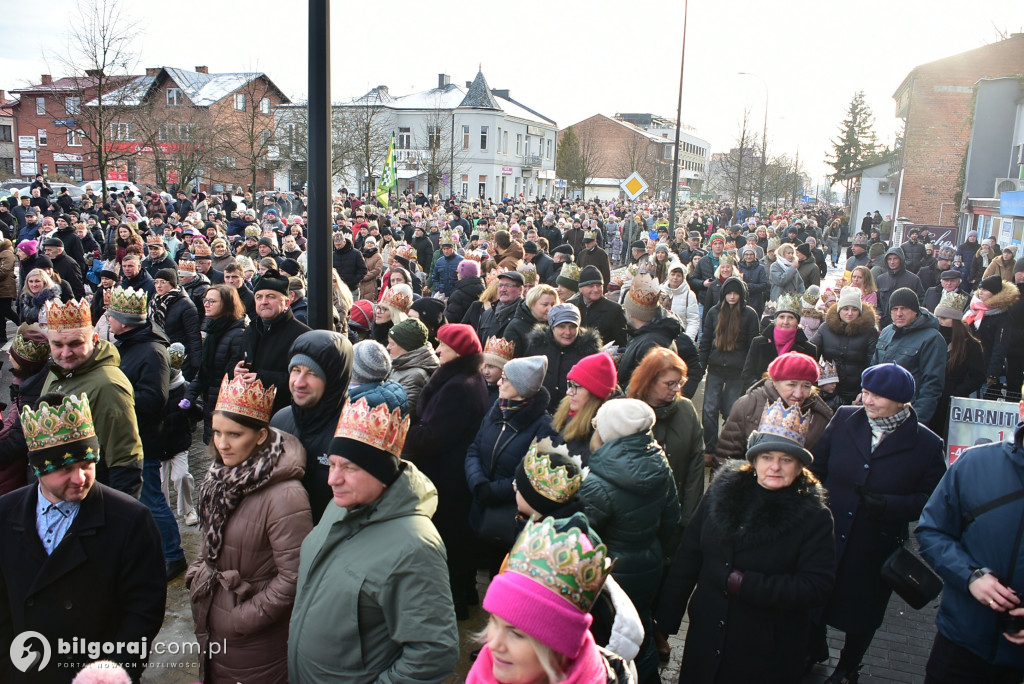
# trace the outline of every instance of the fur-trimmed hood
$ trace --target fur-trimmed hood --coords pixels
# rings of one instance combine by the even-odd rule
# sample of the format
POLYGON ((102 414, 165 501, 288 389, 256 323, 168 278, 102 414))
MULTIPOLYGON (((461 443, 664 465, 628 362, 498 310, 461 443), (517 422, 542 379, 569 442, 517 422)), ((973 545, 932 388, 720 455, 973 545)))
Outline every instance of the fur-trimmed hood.
POLYGON ((865 333, 875 328, 876 314, 874 307, 866 302, 862 302, 862 314, 850 324, 843 322, 839 314, 838 306, 835 302, 830 306, 825 317, 825 322, 831 331, 838 335, 855 337, 865 333))
POLYGON ((1002 288, 998 293, 994 293, 985 304, 992 310, 997 309, 1004 310, 1013 306, 1020 297, 1020 293, 1017 287, 1013 284, 1003 279, 1002 284, 1002 288))
POLYGON ((768 545, 784 537, 803 524, 815 511, 826 507, 826 491, 820 484, 812 482, 805 473, 800 474, 791 486, 777 491, 766 490, 757 483, 753 467, 748 462, 729 463, 718 473, 707 492, 708 504, 707 520, 715 537, 744 547, 768 545))
MULTIPOLYGON (((527 349, 542 345, 556 349, 561 349, 555 341, 552 328, 543 322, 534 326, 529 335, 527 349)), ((598 332, 591 328, 581 327, 578 334, 571 347, 580 349, 601 348, 601 339, 598 332)))

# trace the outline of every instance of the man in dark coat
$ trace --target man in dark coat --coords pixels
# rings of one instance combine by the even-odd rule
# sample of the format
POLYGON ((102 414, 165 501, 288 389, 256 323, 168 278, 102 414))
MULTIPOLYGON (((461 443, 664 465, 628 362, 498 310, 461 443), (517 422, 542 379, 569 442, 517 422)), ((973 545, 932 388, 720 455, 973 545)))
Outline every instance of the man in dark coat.
POLYGON ((516 271, 508 271, 498 275, 498 301, 485 311, 479 302, 475 302, 466 313, 465 321, 475 327, 479 339, 482 346, 490 336, 503 337, 506 329, 522 301, 522 294, 525 283, 524 277, 516 271))
POLYGON ((581 314, 581 327, 598 331, 602 345, 613 341, 616 346, 625 346, 627 339, 627 324, 625 315, 620 305, 604 297, 604 282, 602 273, 595 267, 590 266, 580 271, 579 293, 567 301, 578 308, 581 314))
POLYGON ((589 266, 595 266, 600 272, 605 283, 610 282, 611 278, 610 271, 610 263, 608 253, 597 244, 597 231, 586 231, 583 238, 584 248, 579 254, 577 258, 577 264, 582 268, 589 266))
POLYGON ((161 236, 157 235, 148 235, 146 238, 147 243, 148 255, 141 263, 141 268, 155 279, 157 271, 164 269, 176 269, 176 263, 169 256, 161 236))
POLYGON ((52 235, 62 241, 65 254, 79 266, 81 276, 84 276, 87 271, 87 267, 85 261, 85 250, 81 239, 78 235, 74 226, 70 224, 69 219, 63 216, 59 216, 56 220, 57 231, 52 235))
POLYGON ((160 532, 168 581, 185 571, 186 565, 177 523, 161 488, 161 470, 163 450, 161 443, 163 420, 169 392, 170 368, 168 353, 169 340, 159 327, 154 327, 148 319, 147 299, 144 294, 128 293, 121 288, 113 288, 108 307, 110 329, 114 334, 121 359, 119 367, 135 390, 135 413, 143 448, 143 482, 140 500, 151 512, 160 532))
POLYGON ((130 287, 138 290, 142 290, 146 292, 147 296, 151 299, 156 296, 155 285, 152 276, 141 268, 141 258, 135 254, 130 254, 124 257, 121 264, 122 276, 120 286, 126 289, 130 287))
POLYGON ((273 415, 270 425, 293 435, 301 441, 306 453, 306 466, 303 484, 309 496, 314 524, 318 522, 334 496, 327 482, 329 470, 329 447, 337 426, 338 418, 347 397, 352 370, 353 350, 351 343, 344 335, 332 331, 312 330, 298 336, 289 349, 288 385, 292 403, 273 415))
POLYGON ((362 254, 354 246, 351 238, 351 234, 343 231, 336 231, 333 236, 333 266, 338 275, 353 293, 358 293, 360 283, 367 272, 366 264, 362 254))
POLYGON ((932 288, 940 285, 939 280, 943 273, 952 268, 952 263, 955 253, 952 247, 944 247, 938 251, 933 265, 925 266, 920 269, 917 274, 924 290, 927 291, 932 288))
POLYGON ((900 288, 909 288, 917 295, 919 302, 924 296, 924 289, 917 275, 908 271, 906 267, 906 261, 903 251, 900 247, 893 247, 886 252, 884 258, 887 271, 877 277, 876 282, 878 293, 878 305, 877 310, 881 318, 880 327, 885 327, 891 323, 889 312, 889 299, 893 292, 900 288))
POLYGON ((908 241, 900 245, 904 253, 906 269, 912 273, 916 274, 920 268, 925 257, 926 250, 924 242, 920 241, 920 231, 916 228, 911 228, 908 234, 908 241))
POLYGON ((58 237, 48 237, 43 242, 43 249, 45 254, 52 262, 54 272, 60 276, 61 280, 69 284, 76 300, 85 297, 85 292, 80 269, 77 263, 64 253, 64 243, 58 237))
POLYGON ((265 388, 273 383, 277 391, 272 409, 274 413, 288 406, 291 400, 288 382, 291 344, 302 334, 311 329, 295 319, 289 308, 288 279, 274 269, 270 269, 254 281, 254 295, 257 317, 245 330, 243 341, 243 358, 235 363, 232 377, 242 375, 248 383, 260 379, 265 388))
POLYGON ((537 270, 538 279, 538 283, 551 284, 553 287, 553 283, 557 277, 558 273, 553 259, 540 249, 536 242, 529 240, 524 243, 524 255, 523 259, 525 263, 533 264, 537 270))
POLYGON ((17 660, 5 657, 0 665, 0 680, 6 683, 63 684, 94 657, 80 653, 62 653, 57 643, 84 639, 87 643, 124 642, 138 650, 96 655, 119 662, 139 682, 146 658, 140 654, 156 636, 163 622, 166 593, 159 534, 148 509, 132 498, 95 481, 99 447, 90 416, 76 419, 70 415, 88 416, 88 403, 83 395, 77 407, 61 394, 45 396, 55 415, 66 417, 65 426, 75 426, 76 440, 55 445, 42 441, 50 430, 32 429, 30 420, 25 426, 30 462, 40 480, 0 498, 0 618, 0 642, 17 660), (51 659, 47 666, 39 669, 39 643, 23 634, 37 631, 49 642, 51 659))

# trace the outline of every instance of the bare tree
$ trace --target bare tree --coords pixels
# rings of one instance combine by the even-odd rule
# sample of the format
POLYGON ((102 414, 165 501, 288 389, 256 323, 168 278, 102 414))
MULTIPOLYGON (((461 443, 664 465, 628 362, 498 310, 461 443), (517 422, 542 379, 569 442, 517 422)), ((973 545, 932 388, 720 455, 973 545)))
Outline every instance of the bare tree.
POLYGON ((133 39, 139 35, 140 22, 135 21, 125 13, 120 0, 79 0, 74 22, 67 23, 62 52, 49 52, 46 57, 48 63, 52 60, 56 70, 51 68, 52 73, 64 73, 71 84, 66 91, 65 108, 69 117, 74 117, 80 135, 91 147, 89 167, 96 169, 101 182, 103 197, 107 196, 107 169, 110 164, 133 157, 137 152, 136 146, 129 143, 133 138, 127 116, 142 95, 142 83, 131 74, 137 65, 138 55, 134 50, 133 39))
POLYGON ((749 109, 746 109, 741 120, 737 139, 734 147, 724 154, 714 155, 711 174, 716 189, 731 194, 734 208, 738 206, 741 197, 747 197, 754 187, 752 170, 759 161, 755 158, 757 137, 749 128, 749 109))
POLYGON ((135 136, 145 147, 146 154, 151 155, 157 184, 166 191, 173 184, 181 188, 187 188, 211 173, 216 166, 215 153, 226 145, 223 139, 227 122, 218 121, 209 108, 190 105, 175 108, 172 112, 166 108, 158 106, 157 95, 153 95, 137 110, 134 118, 135 136))
POLYGON ((619 148, 616 163, 616 172, 619 177, 626 178, 635 172, 640 174, 647 182, 654 177, 653 170, 658 161, 656 153, 650 140, 640 134, 634 134, 625 138, 619 148))
POLYGON ((600 141, 594 131, 588 127, 581 130, 577 135, 579 142, 579 154, 580 174, 584 181, 581 197, 585 199, 585 187, 597 176, 597 172, 605 166, 604 152, 600 141))
MULTIPOLYGON (((298 182, 305 182, 308 159, 308 110, 306 102, 299 102, 289 105, 275 108, 275 145, 280 163, 289 163, 293 173, 298 175, 298 182)), ((354 141, 348 134, 346 111, 341 106, 335 105, 332 109, 332 148, 331 171, 332 177, 338 177, 347 172, 354 164, 354 141)))
POLYGON ((216 156, 221 159, 232 157, 236 163, 235 170, 247 173, 253 192, 258 189, 258 172, 270 169, 269 153, 273 144, 275 128, 272 101, 274 95, 280 93, 262 73, 252 73, 244 85, 235 91, 235 97, 242 96, 245 102, 239 101, 241 106, 235 105, 230 115, 221 116, 230 128, 220 141, 222 153, 216 156))
POLYGON ((341 133, 351 144, 352 169, 358 173, 363 191, 373 190, 375 175, 379 172, 386 157, 394 126, 394 117, 381 93, 381 89, 377 88, 342 108, 341 133))
POLYGON ((454 110, 442 107, 443 103, 441 96, 437 95, 432 108, 428 110, 424 118, 421 135, 426 144, 419 160, 419 165, 427 179, 428 194, 438 193, 445 174, 450 174, 449 185, 453 183, 455 174, 461 174, 466 155, 461 141, 456 141, 454 134, 454 110))

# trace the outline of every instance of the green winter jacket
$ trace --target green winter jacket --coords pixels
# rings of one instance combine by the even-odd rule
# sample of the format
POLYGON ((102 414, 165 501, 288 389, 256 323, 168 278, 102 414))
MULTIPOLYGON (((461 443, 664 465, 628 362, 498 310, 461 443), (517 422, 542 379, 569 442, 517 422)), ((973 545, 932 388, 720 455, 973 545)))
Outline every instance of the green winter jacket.
POLYGON ((139 467, 143 457, 143 451, 134 406, 134 391, 120 368, 120 355, 115 346, 104 340, 98 340, 92 357, 81 366, 69 372, 53 363, 41 393, 59 392, 65 395, 87 395, 100 448, 101 458, 109 468, 122 467, 139 467))
POLYGON ((701 422, 691 401, 683 397, 677 397, 672 403, 655 409, 656 421, 652 429, 655 438, 663 447, 672 470, 680 505, 683 525, 687 524, 704 493, 705 473, 703 432, 701 422))
POLYGON ((289 679, 291 684, 441 682, 452 674, 459 657, 459 638, 450 590, 445 547, 430 518, 437 508, 437 489, 412 463, 404 462, 402 475, 373 503, 350 511, 330 502, 319 523, 302 543, 297 591, 289 632, 289 679))

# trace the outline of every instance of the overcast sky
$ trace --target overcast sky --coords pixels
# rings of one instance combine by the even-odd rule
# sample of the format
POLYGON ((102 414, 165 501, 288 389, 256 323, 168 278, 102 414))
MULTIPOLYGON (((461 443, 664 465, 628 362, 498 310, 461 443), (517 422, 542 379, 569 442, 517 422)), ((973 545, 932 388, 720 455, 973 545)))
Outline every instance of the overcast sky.
MULTIPOLYGON (((827 172, 823 158, 855 90, 865 90, 881 142, 891 143, 897 129, 892 94, 913 66, 995 42, 999 32, 1024 31, 1024 0, 861 0, 841 3, 834 0, 695 0, 689 3, 682 119, 711 144, 712 151, 724 151, 734 143, 744 108, 750 107, 751 123, 759 132, 764 120, 765 88, 760 80, 737 72, 756 73, 768 88, 768 153, 798 154, 815 181, 827 172)), ((387 3, 335 2, 332 8, 332 100, 344 99, 385 83, 394 95, 434 88, 438 73, 449 73, 456 84, 473 79, 480 64, 491 88, 509 88, 512 97, 565 126, 599 113, 648 111, 675 118, 683 22, 683 0, 568 2, 521 0, 516 3, 395 0, 387 3)), ((209 67, 211 72, 262 70, 290 97, 303 99, 307 91, 307 3, 260 0, 181 1, 172 3, 136 0, 123 6, 135 19, 140 74, 146 66, 209 67)), ((61 50, 63 25, 76 20, 77 0, 46 0, 44 17, 34 11, 6 12, 0 28, 0 88, 8 90, 37 81, 47 70, 46 49, 61 50)))

